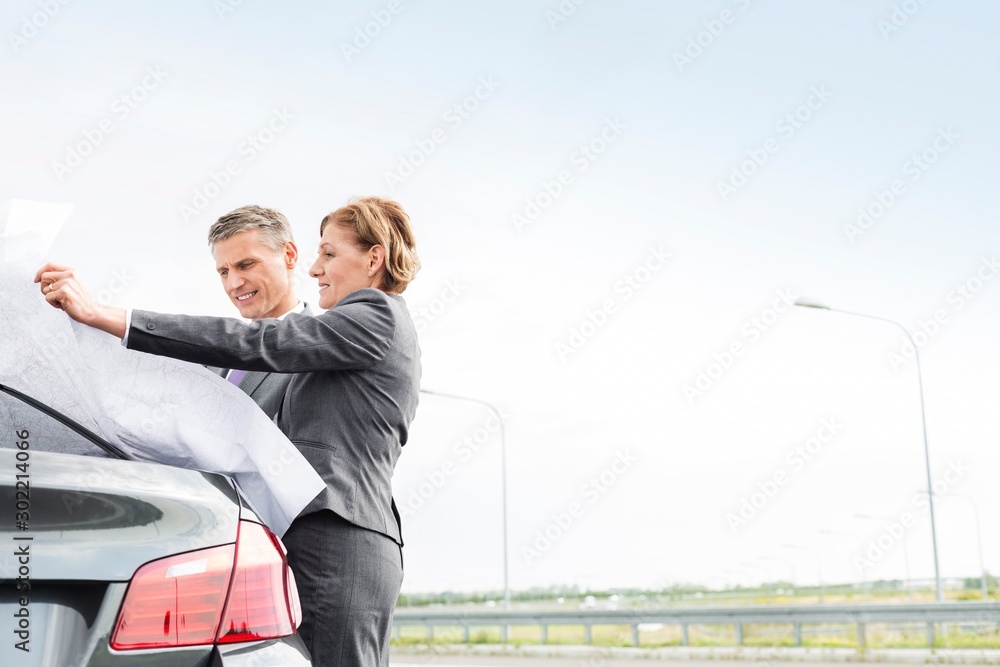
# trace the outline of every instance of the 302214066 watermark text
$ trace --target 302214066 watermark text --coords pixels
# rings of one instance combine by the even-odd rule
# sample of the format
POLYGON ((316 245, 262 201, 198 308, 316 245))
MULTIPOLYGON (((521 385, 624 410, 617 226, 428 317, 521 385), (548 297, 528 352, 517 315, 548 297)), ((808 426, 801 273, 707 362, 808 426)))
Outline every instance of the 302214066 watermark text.
POLYGON ((30 548, 33 537, 29 535, 31 503, 30 496, 30 433, 26 430, 15 430, 15 437, 15 496, 15 527, 17 531, 13 536, 13 552, 17 565, 16 590, 18 594, 16 609, 13 614, 15 643, 15 648, 30 653, 30 565, 31 553, 30 548))

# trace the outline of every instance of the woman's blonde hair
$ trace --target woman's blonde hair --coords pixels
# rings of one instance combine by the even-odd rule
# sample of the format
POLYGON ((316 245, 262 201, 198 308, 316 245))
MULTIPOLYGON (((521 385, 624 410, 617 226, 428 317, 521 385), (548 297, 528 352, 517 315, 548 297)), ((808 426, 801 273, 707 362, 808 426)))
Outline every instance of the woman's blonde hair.
POLYGON ((328 224, 334 223, 354 232, 358 245, 364 252, 376 245, 381 245, 385 252, 383 290, 388 293, 397 294, 402 293, 413 279, 421 266, 415 250, 415 243, 408 215, 397 202, 379 197, 353 198, 347 205, 334 211, 323 218, 320 230, 321 236, 328 224))

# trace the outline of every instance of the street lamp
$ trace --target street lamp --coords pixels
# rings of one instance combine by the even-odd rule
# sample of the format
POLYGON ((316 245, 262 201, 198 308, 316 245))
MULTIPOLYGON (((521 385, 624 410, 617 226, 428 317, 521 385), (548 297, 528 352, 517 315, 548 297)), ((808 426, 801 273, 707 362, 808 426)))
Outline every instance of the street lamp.
POLYGON ((795 596, 795 591, 796 583, 795 585, 796 575, 795 568, 793 563, 787 559, 778 557, 764 556, 759 559, 764 560, 782 562, 788 566, 791 574, 790 582, 792 590, 792 599, 794 604, 795 596))
POLYGON ((817 560, 817 578, 819 589, 819 601, 821 605, 825 600, 824 592, 824 587, 822 573, 822 564, 821 566, 822 557, 820 551, 812 547, 786 543, 782 547, 789 549, 805 550, 813 552, 816 556, 817 560))
POLYGON ((735 585, 733 586, 740 586, 740 580, 748 574, 745 570, 735 569, 729 569, 721 571, 723 572, 721 573, 731 575, 729 581, 735 585), (733 576, 737 577, 734 579, 731 577, 733 576))
POLYGON ((977 540, 981 573, 981 584, 983 600, 988 600, 988 596, 987 575, 984 563, 980 518, 977 504, 973 498, 966 495, 955 493, 943 493, 935 495, 945 497, 950 497, 961 498, 969 501, 973 508, 976 525, 977 540))
MULTIPOLYGON (((765 573, 765 577, 772 577, 769 569, 759 564, 751 562, 743 562, 738 565, 746 567, 752 567, 760 569, 765 573)), ((764 579, 762 579, 761 584, 762 588, 768 592, 769 600, 773 605, 774 599, 774 595, 773 588, 768 588, 764 579)))
MULTIPOLYGON (((913 596, 911 581, 911 577, 906 536, 906 530, 904 526, 902 537, 906 583, 908 598, 912 602, 913 596)), ((872 520, 882 520, 895 521, 896 517, 890 517, 862 514, 854 514, 856 518, 872 520)))
POLYGON ((822 304, 805 299, 799 299, 793 304, 797 306, 819 309, 867 318, 889 323, 901 329, 909 340, 913 348, 917 371, 924 444, 925 464, 929 502, 929 506, 935 574, 935 587, 936 601, 941 603, 943 599, 937 545, 933 489, 930 464, 926 424, 926 414, 922 381, 922 377, 918 347, 909 331, 899 323, 889 319, 860 313, 834 309, 822 304))
MULTIPOLYGON (((856 535, 852 533, 841 531, 833 531, 825 529, 821 529, 817 532, 828 535, 842 535, 849 536, 857 540, 859 545, 859 555, 863 555, 864 547, 864 543, 862 539, 856 535)), ((862 579, 864 600, 867 602, 870 601, 868 580, 863 566, 860 570, 862 579)))
POLYGON ((739 597, 739 595, 736 591, 736 588, 740 588, 742 586, 740 581, 748 575, 747 571, 733 568, 721 571, 723 574, 727 574, 731 576, 730 581, 735 583, 730 589, 734 597, 739 597), (735 575, 735 579, 731 578, 735 575))
POLYGON ((500 430, 501 448, 502 498, 503 546, 504 592, 504 608, 510 610, 510 596, 508 558, 508 535, 507 502, 506 459, 506 451, 504 421, 500 411, 492 404, 482 399, 434 391, 420 388, 420 392, 429 395, 476 403, 487 407, 497 418, 500 430))

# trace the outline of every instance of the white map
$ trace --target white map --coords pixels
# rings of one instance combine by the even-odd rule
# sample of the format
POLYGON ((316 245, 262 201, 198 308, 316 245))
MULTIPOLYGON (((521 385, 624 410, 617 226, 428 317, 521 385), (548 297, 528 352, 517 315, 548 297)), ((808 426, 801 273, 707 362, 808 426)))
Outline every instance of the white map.
MULTIPOLYGON (((67 315, 47 304, 32 279, 41 262, 37 248, 48 248, 42 239, 30 244, 20 237, 15 251, 0 229, 0 382, 29 396, 71 418, 122 450, 129 458, 232 475, 261 518, 277 535, 283 535, 292 521, 326 484, 287 438, 242 390, 200 366, 125 349, 118 338, 73 322, 67 315)), ((22 420, 52 421, 28 408, 17 413, 18 428, 33 428, 22 420)), ((17 217, 17 201, 10 208, 10 219, 17 217)), ((68 218, 69 209, 48 210, 68 218)), ((18 232, 27 226, 21 221, 18 232)))

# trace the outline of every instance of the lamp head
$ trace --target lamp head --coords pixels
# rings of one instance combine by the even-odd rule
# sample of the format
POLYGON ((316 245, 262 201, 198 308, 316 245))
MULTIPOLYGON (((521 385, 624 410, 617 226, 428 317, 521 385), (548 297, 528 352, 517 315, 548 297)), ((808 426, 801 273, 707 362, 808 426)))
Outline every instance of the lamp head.
POLYGON ((795 306, 805 307, 826 310, 830 310, 830 307, 816 301, 806 298, 798 298, 794 303, 795 306))

